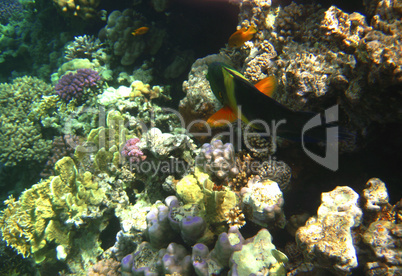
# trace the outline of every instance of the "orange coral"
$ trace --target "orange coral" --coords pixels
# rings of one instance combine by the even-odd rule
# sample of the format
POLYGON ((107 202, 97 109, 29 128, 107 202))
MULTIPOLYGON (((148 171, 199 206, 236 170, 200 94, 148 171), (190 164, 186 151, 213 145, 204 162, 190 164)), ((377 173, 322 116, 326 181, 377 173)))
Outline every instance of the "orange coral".
POLYGON ((93 266, 89 269, 87 275, 90 276, 114 276, 121 275, 120 268, 120 262, 117 261, 113 259, 103 259, 98 262, 93 266))

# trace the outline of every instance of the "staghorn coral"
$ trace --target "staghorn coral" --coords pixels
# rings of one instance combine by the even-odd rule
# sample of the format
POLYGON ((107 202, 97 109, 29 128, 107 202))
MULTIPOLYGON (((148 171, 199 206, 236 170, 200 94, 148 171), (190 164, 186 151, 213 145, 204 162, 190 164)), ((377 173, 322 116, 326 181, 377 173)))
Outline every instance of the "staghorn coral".
POLYGON ((77 16, 85 20, 94 19, 98 17, 99 15, 97 9, 100 3, 100 0, 53 0, 53 2, 63 13, 64 14, 70 16, 77 16))
POLYGON ((104 45, 100 41, 99 39, 92 36, 86 35, 74 37, 74 41, 66 46, 65 55, 65 60, 72 60, 76 58, 85 58, 91 61, 94 59, 96 59, 99 54, 98 51, 102 49, 104 45))

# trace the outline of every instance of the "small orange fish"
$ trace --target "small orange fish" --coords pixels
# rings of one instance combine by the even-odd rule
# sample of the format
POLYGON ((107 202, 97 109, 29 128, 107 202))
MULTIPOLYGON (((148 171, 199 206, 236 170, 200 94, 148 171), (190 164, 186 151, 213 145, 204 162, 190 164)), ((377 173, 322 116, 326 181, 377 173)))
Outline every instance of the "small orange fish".
POLYGON ((136 36, 139 35, 143 35, 147 33, 149 29, 149 27, 142 27, 138 28, 132 32, 132 35, 136 36))
POLYGON ((250 26, 248 29, 245 27, 242 28, 231 35, 228 41, 229 46, 232 47, 242 47, 245 42, 250 40, 252 39, 254 34, 258 31, 257 30, 254 26, 250 26))

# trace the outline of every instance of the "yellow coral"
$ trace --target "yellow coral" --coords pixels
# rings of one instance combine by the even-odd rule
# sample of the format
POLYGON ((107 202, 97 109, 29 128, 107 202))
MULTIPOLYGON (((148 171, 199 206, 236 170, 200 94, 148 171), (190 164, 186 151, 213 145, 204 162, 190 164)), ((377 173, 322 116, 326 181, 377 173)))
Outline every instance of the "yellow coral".
POLYGON ((80 221, 82 215, 87 213, 88 205, 96 206, 102 202, 105 196, 105 192, 92 179, 92 175, 89 171, 81 175, 78 174, 73 161, 70 157, 64 157, 56 163, 55 170, 59 175, 45 180, 24 191, 17 202, 11 195, 5 202, 6 206, 0 217, 0 227, 3 239, 10 246, 14 248, 25 257, 32 255, 37 263, 41 262, 49 256, 55 256, 55 251, 53 247, 47 245, 51 242, 61 245, 69 251, 71 247, 70 241, 71 231, 60 220, 80 221))
POLYGON ((197 204, 201 210, 201 215, 205 214, 205 218, 209 223, 214 225, 215 232, 218 233, 226 230, 226 214, 238 205, 238 199, 235 192, 229 190, 215 191, 213 190, 214 184, 210 179, 208 174, 204 173, 196 167, 195 172, 186 176, 179 181, 176 186, 176 191, 179 197, 183 200, 185 204, 197 204))
POLYGON ((136 80, 138 81, 134 81, 131 85, 132 90, 130 94, 130 98, 133 99, 136 97, 143 96, 150 100, 155 99, 153 98, 158 98, 163 91, 163 89, 159 86, 154 86, 151 88, 150 84, 145 84, 141 81, 136 80))

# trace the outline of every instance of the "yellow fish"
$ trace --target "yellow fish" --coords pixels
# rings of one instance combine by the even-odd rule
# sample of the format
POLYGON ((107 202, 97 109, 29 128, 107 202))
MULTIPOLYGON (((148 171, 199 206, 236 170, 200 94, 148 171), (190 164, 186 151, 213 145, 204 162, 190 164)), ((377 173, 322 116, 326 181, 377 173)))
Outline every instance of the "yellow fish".
POLYGON ((136 36, 138 35, 142 35, 147 33, 149 29, 149 27, 144 27, 146 26, 138 28, 132 32, 132 35, 136 36))
POLYGON ((239 47, 243 46, 245 42, 250 40, 254 37, 253 36, 257 31, 257 30, 254 26, 250 26, 248 29, 245 27, 242 28, 231 35, 228 41, 229 46, 232 47, 239 47))

